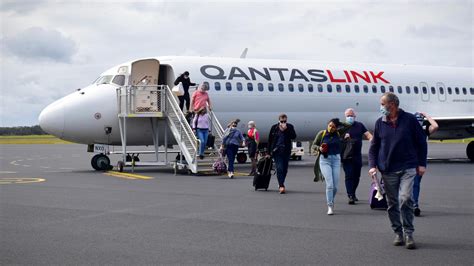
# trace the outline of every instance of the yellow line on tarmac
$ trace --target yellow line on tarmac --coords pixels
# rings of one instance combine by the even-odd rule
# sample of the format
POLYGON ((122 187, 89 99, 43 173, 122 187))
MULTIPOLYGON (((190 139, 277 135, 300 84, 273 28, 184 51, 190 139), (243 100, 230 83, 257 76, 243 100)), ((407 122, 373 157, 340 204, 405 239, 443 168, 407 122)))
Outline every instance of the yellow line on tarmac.
POLYGON ((146 176, 134 174, 121 172, 113 171, 107 171, 105 174, 107 175, 124 178, 129 179, 140 179, 149 180, 154 178, 152 177, 146 176))
POLYGON ((234 172, 234 176, 249 176, 248 173, 238 172, 234 172))

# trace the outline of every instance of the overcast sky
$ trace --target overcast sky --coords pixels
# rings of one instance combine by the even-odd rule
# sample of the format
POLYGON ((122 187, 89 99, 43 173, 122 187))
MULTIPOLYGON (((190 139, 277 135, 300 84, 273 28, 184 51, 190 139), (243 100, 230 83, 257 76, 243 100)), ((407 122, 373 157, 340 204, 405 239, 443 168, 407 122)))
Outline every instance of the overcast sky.
POLYGON ((411 1, 339 1, 335 0, 294 2, 272 1, 243 2, 237 1, 206 2, 202 1, 159 1, 155 2, 109 1, 96 1, 0 0, 1 45, 0 60, 0 91, 1 97, 0 126, 35 125, 40 112, 46 105, 78 88, 88 85, 103 71, 114 65, 140 57, 167 55, 178 55, 238 57, 245 47, 249 47, 248 58, 299 59, 325 61, 392 63, 473 67, 474 39, 473 0, 411 1))

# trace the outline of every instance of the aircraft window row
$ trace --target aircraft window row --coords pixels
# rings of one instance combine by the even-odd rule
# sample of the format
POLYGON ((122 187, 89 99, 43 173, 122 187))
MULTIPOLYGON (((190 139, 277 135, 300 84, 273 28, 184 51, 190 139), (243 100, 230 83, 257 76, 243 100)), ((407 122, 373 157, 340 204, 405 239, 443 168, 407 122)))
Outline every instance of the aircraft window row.
MULTIPOLYGON (((438 93, 442 95, 447 94, 451 95, 454 94, 461 94, 468 95, 468 89, 464 87, 462 88, 455 87, 454 90, 450 87, 445 88, 443 87, 432 87, 422 86, 421 89, 417 86, 409 87, 411 86, 397 86, 395 87, 391 85, 387 86, 383 85, 372 85, 369 89, 369 85, 362 85, 362 91, 367 94, 370 90, 373 93, 385 93, 387 91, 400 94, 422 94, 428 94, 429 91, 432 95, 438 93)), ((321 93, 324 91, 325 86, 328 93, 333 93, 333 85, 329 84, 325 85, 321 84, 317 84, 317 91, 321 93)), ((347 85, 344 86, 346 93, 351 93, 352 89, 356 93, 360 93, 361 89, 360 85, 347 85)), ((225 82, 225 89, 228 91, 232 91, 234 85, 230 82, 225 82)), ((243 91, 244 86, 241 82, 237 82, 235 87, 237 91, 243 91)), ((256 87, 259 92, 263 92, 266 86, 262 83, 258 83, 256 87)), ((295 85, 290 83, 286 86, 289 92, 295 92, 295 85)), ((282 83, 277 83, 278 91, 283 92, 285 91, 285 85, 282 83)), ((221 90, 221 82, 214 82, 214 88, 217 92, 221 90)), ((247 91, 254 91, 254 83, 246 83, 247 91)), ((337 84, 335 87, 335 92, 342 93, 343 89, 342 85, 337 84)), ((273 83, 266 84, 268 91, 273 92, 275 88, 273 83)), ((308 84, 306 88, 308 92, 315 92, 313 84, 308 84)), ((299 92, 305 92, 305 86, 302 84, 298 84, 297 87, 299 92)), ((474 88, 470 88, 470 94, 474 96, 474 88)), ((113 83, 120 84, 115 82, 115 78, 119 76, 115 76, 113 83)), ((124 83, 124 76, 123 81, 119 80, 124 83)))

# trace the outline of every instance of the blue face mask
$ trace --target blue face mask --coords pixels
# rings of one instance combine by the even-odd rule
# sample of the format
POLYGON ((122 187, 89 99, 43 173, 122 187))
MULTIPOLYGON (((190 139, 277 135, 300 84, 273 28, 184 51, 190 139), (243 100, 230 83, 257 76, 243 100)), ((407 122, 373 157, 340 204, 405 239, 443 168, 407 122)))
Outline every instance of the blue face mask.
POLYGON ((387 116, 390 114, 390 113, 385 106, 380 106, 380 111, 382 115, 387 116))
POLYGON ((355 119, 354 117, 346 117, 346 121, 347 123, 352 125, 354 123, 355 119))

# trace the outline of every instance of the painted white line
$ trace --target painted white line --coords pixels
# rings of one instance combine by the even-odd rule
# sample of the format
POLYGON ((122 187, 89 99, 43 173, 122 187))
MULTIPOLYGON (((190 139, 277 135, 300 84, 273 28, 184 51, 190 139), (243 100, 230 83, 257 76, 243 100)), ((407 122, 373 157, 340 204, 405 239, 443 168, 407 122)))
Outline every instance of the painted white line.
POLYGON ((13 174, 18 172, 10 171, 0 171, 0 174, 13 174))
POLYGON ((44 166, 40 166, 40 168, 45 169, 49 169, 52 167, 44 166))

